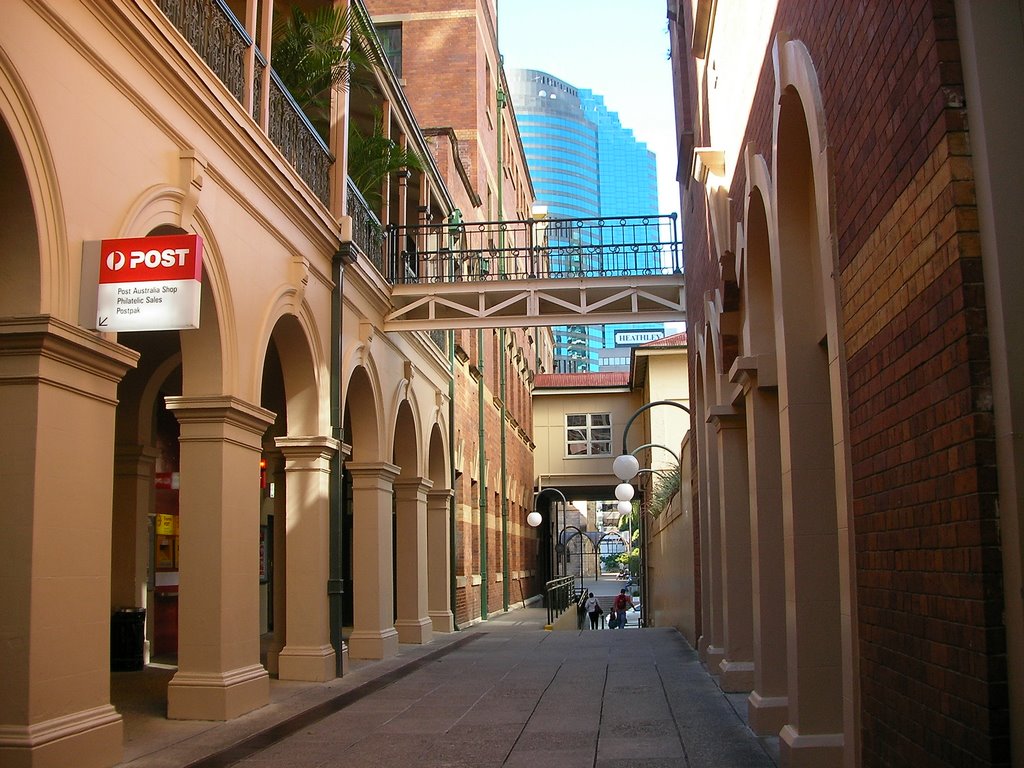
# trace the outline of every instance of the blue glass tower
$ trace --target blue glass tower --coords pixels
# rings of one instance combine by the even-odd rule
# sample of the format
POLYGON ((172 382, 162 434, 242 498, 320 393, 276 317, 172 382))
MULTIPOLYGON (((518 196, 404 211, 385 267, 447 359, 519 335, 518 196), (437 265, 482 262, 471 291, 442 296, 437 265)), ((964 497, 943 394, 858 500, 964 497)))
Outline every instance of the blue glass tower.
MULTIPOLYGON (((603 97, 587 89, 578 88, 539 70, 513 69, 507 73, 511 96, 536 193, 537 204, 547 206, 550 218, 638 216, 658 213, 658 204, 655 154, 633 136, 633 130, 623 127, 617 114, 606 107, 603 97)), ((598 349, 622 346, 621 339, 663 337, 664 325, 648 323, 599 327, 585 326, 555 326, 555 372, 598 371, 598 349)), ((552 243, 569 244, 561 239, 566 234, 551 226, 547 232, 552 243)), ((590 265, 552 264, 552 268, 586 268, 590 265)), ((607 262, 609 251, 605 250, 605 267, 616 268, 607 262)))
MULTIPOLYGON (((600 176, 598 162, 598 128, 585 116, 578 89, 544 72, 514 69, 507 72, 512 101, 516 109, 521 138, 534 185, 537 205, 546 205, 551 218, 590 218, 600 216, 600 176)), ((582 325, 554 326, 554 371, 564 373, 598 370, 598 350, 602 345, 601 328, 582 325)), ((571 238, 580 236, 579 230, 548 228, 549 243, 561 246, 589 244, 572 242, 571 238)), ((566 271, 584 268, 582 264, 552 263, 552 270, 566 271)))

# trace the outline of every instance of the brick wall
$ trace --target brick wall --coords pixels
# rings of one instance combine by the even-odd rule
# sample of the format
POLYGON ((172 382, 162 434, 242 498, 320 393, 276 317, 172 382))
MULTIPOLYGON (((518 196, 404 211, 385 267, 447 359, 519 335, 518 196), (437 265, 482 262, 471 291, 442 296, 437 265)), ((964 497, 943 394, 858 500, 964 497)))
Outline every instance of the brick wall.
MULTIPOLYGON (((850 414, 863 766, 1000 766, 1009 764, 1005 652, 988 351, 979 241, 952 0, 856 4, 817 0, 783 0, 774 25, 808 46, 822 91, 834 183, 841 335, 845 350, 850 414)), ((683 210, 687 244, 687 303, 692 328, 703 326, 702 294, 721 285, 707 246, 707 227, 701 200, 686 199, 683 210)), ((768 49, 745 136, 771 163, 774 80, 768 49)), ((742 215, 744 172, 740 166, 731 181, 734 218, 742 215)))
MULTIPOLYGON (((527 170, 517 137, 506 134, 503 172, 499 182, 495 90, 499 81, 498 59, 494 44, 494 0, 367 0, 367 8, 377 20, 402 22, 404 88, 422 128, 451 128, 456 134, 458 158, 453 156, 448 134, 436 136, 431 143, 453 200, 468 222, 497 217, 497 186, 501 183, 505 220, 519 217, 532 203, 527 170), (457 160, 466 168, 472 189, 467 188, 456 170, 457 160), (472 194, 479 195, 480 205, 473 205, 472 194), (488 189, 492 206, 488 211, 488 189)), ((503 609, 503 585, 495 577, 502 572, 501 513, 500 392, 496 332, 484 330, 484 357, 478 362, 476 330, 456 333, 456 344, 467 360, 455 366, 455 439, 465 458, 455 489, 458 509, 456 532, 456 574, 467 582, 457 592, 454 610, 459 624, 480 617, 481 588, 472 584, 472 576, 480 575, 487 585, 488 613, 503 609), (479 457, 479 383, 471 369, 481 362, 483 369, 487 504, 487 574, 481 574, 480 487, 472 470, 479 457)), ((520 539, 536 541, 533 528, 517 536, 514 532, 525 527, 525 516, 532 508, 533 452, 530 443, 532 415, 528 383, 513 356, 522 347, 527 368, 532 368, 536 350, 526 331, 509 328, 512 353, 506 357, 506 403, 511 419, 507 433, 506 463, 510 489, 519 488, 520 497, 509 499, 509 571, 536 570, 536 545, 523 547, 520 539), (523 440, 517 426, 528 434, 523 440)), ((521 585, 529 597, 539 589, 534 580, 521 585)), ((506 131, 515 131, 510 112, 506 112, 506 131)), ((511 589, 510 600, 520 600, 511 589)))

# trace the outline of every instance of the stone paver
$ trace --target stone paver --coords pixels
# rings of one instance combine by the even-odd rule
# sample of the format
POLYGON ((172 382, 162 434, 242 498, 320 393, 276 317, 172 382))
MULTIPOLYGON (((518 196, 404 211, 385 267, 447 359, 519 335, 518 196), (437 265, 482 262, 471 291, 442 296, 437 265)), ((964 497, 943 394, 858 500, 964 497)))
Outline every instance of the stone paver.
POLYGON ((271 727, 258 712, 251 715, 246 742, 238 721, 200 733, 206 754, 186 760, 189 744, 178 744, 125 765, 171 765, 171 753, 184 765, 200 768, 234 765, 256 768, 328 768, 332 766, 456 768, 663 768, 775 768, 770 750, 748 728, 680 635, 673 630, 546 632, 540 629, 541 611, 523 610, 472 627, 455 640, 414 651, 419 660, 403 670, 402 662, 390 661, 385 678, 361 671, 370 692, 361 695, 357 678, 319 687, 315 703, 295 695, 281 709, 288 716, 271 727), (233 740, 216 749, 217 732, 233 740))

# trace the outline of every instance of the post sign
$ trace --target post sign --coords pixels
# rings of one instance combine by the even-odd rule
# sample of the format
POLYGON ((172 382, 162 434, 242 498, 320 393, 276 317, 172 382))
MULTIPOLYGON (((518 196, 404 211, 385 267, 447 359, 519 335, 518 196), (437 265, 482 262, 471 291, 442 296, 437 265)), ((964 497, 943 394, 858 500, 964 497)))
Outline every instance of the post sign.
POLYGON ((104 240, 100 242, 98 272, 98 288, 95 321, 95 329, 103 331, 138 331, 190 329, 199 327, 203 239, 193 234, 104 240))

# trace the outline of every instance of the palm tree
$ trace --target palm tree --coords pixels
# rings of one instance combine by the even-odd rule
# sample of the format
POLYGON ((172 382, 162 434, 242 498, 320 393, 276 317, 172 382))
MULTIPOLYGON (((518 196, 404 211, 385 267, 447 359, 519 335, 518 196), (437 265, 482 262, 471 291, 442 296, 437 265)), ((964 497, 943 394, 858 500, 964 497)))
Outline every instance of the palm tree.
POLYGON ((292 96, 318 130, 323 134, 328 124, 332 88, 338 85, 348 85, 354 73, 371 68, 376 60, 375 49, 368 36, 371 32, 360 15, 349 9, 323 6, 308 13, 295 4, 289 14, 279 22, 275 31, 272 58, 273 68, 292 96))
MULTIPOLYGON (((276 28, 272 59, 273 67, 297 103, 325 139, 329 123, 331 91, 337 85, 349 85, 355 76, 368 72, 379 62, 378 47, 372 42, 376 33, 363 16, 353 10, 324 6, 307 13, 296 5, 276 28)), ((382 118, 378 109, 370 134, 364 134, 353 121, 350 125, 348 155, 350 177, 371 208, 380 211, 382 182, 389 175, 407 169, 424 170, 424 161, 415 152, 402 148, 384 133, 382 118)))
POLYGON ((377 211, 381 209, 383 181, 391 174, 408 169, 423 171, 425 167, 423 160, 417 153, 401 146, 384 133, 382 117, 379 111, 375 111, 372 131, 365 135, 358 127, 354 121, 350 124, 348 158, 349 163, 348 175, 371 208, 377 211))

